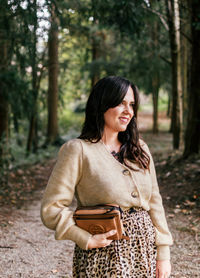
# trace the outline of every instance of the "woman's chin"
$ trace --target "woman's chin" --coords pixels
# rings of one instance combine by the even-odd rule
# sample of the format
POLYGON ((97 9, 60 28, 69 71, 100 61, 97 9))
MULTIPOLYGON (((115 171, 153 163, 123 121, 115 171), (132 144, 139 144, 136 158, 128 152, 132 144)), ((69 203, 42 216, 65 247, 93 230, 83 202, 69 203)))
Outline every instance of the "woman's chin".
POLYGON ((126 130, 127 129, 127 125, 125 126, 123 126, 119 128, 118 132, 122 132, 126 130))

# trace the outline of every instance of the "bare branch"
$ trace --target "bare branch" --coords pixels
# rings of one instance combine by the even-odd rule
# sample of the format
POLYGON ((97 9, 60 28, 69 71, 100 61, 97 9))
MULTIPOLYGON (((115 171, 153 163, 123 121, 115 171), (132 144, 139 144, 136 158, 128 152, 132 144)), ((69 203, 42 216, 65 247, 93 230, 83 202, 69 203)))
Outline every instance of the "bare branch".
POLYGON ((167 59, 161 55, 159 55, 160 58, 171 66, 172 63, 171 60, 167 59))
POLYGON ((164 18, 165 16, 159 12, 149 7, 147 7, 143 5, 142 5, 144 9, 150 11, 152 13, 157 15, 162 23, 166 30, 169 31, 169 27, 165 19, 164 18))

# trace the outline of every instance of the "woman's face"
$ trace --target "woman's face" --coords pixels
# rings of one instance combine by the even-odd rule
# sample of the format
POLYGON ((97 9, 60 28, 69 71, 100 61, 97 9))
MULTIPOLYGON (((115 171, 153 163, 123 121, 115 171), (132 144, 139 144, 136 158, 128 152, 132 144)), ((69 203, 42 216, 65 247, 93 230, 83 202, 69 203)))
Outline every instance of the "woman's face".
POLYGON ((117 106, 113 108, 109 108, 104 114, 104 119, 105 123, 104 127, 104 131, 106 130, 112 132, 118 132, 125 131, 128 125, 134 114, 134 110, 133 109, 135 100, 134 99, 134 94, 132 89, 129 85, 129 88, 122 102, 117 106))

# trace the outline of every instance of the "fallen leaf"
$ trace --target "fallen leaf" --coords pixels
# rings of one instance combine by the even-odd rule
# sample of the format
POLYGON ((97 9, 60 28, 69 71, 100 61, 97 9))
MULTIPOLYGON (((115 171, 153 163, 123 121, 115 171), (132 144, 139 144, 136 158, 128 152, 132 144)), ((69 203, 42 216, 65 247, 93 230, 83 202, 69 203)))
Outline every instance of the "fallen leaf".
POLYGON ((58 270, 56 269, 54 269, 50 271, 54 274, 58 272, 58 270))
POLYGON ((192 230, 196 233, 199 231, 197 227, 192 227, 191 230, 192 230))
POLYGON ((195 206, 197 204, 194 202, 192 202, 188 200, 187 199, 184 203, 184 205, 189 206, 195 206))
POLYGON ((17 172, 18 175, 23 175, 25 173, 20 169, 18 169, 17 172))
POLYGON ((178 209, 174 209, 174 213, 176 214, 180 212, 181 210, 177 208, 178 209))
POLYGON ((16 177, 15 173, 11 172, 10 174, 11 178, 15 178, 16 177))
POLYGON ((190 212, 188 210, 184 209, 182 209, 181 212, 185 214, 188 214, 190 212))

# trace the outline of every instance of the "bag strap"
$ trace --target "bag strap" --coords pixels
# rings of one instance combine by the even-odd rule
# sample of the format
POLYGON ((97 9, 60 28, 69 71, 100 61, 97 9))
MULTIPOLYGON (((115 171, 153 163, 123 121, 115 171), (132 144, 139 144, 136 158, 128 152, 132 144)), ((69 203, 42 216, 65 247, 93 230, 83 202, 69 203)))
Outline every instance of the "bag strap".
MULTIPOLYGON (((111 207, 109 211, 110 213, 111 211, 116 209, 116 210, 120 211, 120 214, 122 214, 122 210, 119 205, 115 204, 97 204, 99 205, 95 205, 95 207, 103 207, 101 206, 105 207, 106 206, 111 207)), ((106 211, 105 215, 107 213, 106 211)))

